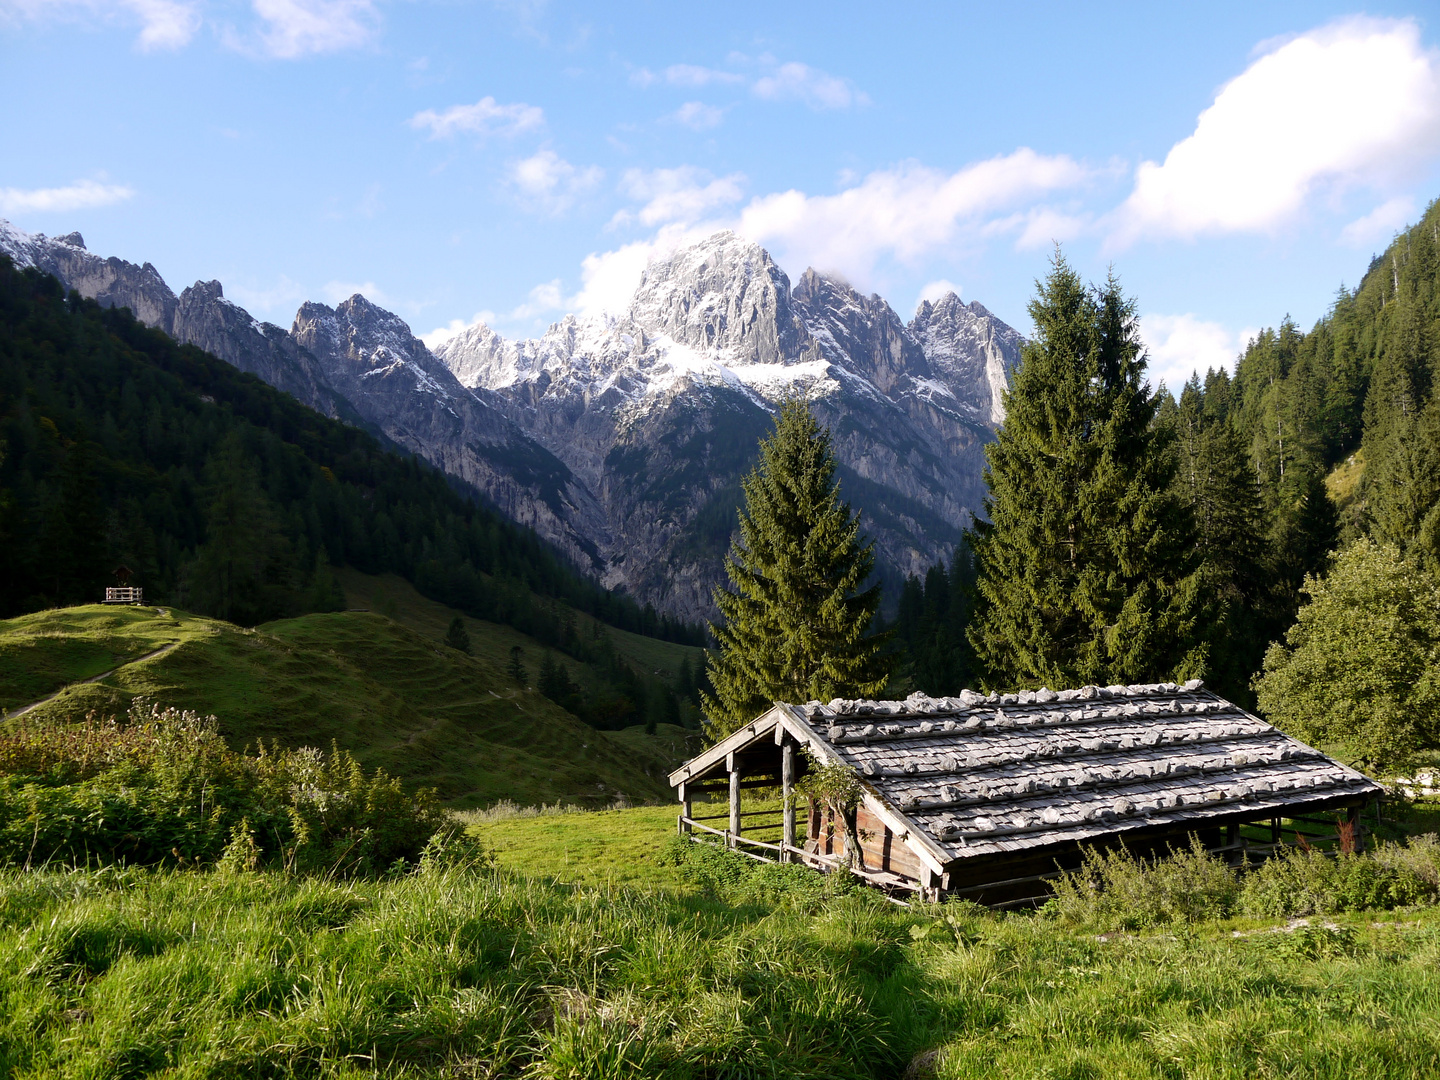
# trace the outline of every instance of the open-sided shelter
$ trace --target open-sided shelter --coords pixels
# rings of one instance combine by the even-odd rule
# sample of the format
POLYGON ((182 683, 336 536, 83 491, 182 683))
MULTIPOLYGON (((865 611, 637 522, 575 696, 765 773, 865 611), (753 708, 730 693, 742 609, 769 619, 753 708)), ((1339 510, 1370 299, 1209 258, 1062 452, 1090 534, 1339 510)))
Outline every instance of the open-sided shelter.
POLYGON ((971 691, 938 700, 918 693, 903 701, 815 701, 799 706, 781 703, 669 775, 683 808, 678 828, 693 839, 713 839, 760 859, 836 867, 844 836, 827 811, 811 803, 804 844, 797 844, 795 784, 813 761, 848 766, 861 783, 856 818, 864 878, 884 888, 935 898, 953 894, 993 904, 1027 902, 1046 892, 1044 880, 1079 864, 1084 847, 1123 845, 1140 856, 1189 845, 1192 834, 1213 852, 1259 847, 1239 832, 1247 823, 1267 829, 1271 845, 1281 842, 1280 821, 1340 813, 1353 830, 1360 808, 1383 793, 1382 785, 1268 725, 1195 681, 982 695, 971 691), (785 804, 778 843, 748 837, 740 791, 757 787, 782 788, 785 804), (695 798, 728 792, 730 812, 714 817, 696 817, 695 798))

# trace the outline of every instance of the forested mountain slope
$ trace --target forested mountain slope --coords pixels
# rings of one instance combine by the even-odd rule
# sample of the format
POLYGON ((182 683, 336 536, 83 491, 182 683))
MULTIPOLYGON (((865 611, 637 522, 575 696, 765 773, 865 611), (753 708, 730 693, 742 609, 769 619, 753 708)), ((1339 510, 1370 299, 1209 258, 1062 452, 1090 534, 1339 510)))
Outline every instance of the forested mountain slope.
POLYGON ((431 466, 386 450, 369 434, 326 418, 229 364, 141 325, 127 313, 64 294, 54 279, 32 270, 18 273, 0 256, 0 537, 6 545, 8 572, 0 581, 0 616, 51 604, 92 600, 122 562, 153 596, 238 622, 251 623, 337 603, 325 566, 351 565, 367 573, 395 572, 480 617, 526 622, 527 592, 555 597, 615 625, 645 633, 683 636, 683 630, 602 589, 565 566, 535 535, 479 504, 431 466))
MULTIPOLYGON (((1440 402, 1435 393, 1440 372, 1440 204, 1432 204, 1422 218, 1373 259, 1356 288, 1341 287, 1329 311, 1306 333, 1287 318, 1250 341, 1232 373, 1215 369, 1159 400, 1154 422, 1170 456, 1180 561, 1185 574, 1199 569, 1209 607, 1205 677, 1224 694, 1253 705, 1251 685, 1269 643, 1279 640, 1295 619, 1306 574, 1323 574, 1336 547, 1362 534, 1392 543, 1440 567, 1440 402)), ((911 580, 901 598, 897 629, 909 655, 905 678, 913 687, 940 693, 987 676, 966 641, 974 569, 962 547, 953 563, 911 580)))
MULTIPOLYGON (((576 638, 573 625, 576 610, 621 628, 682 640, 696 633, 609 593, 562 562, 543 541, 457 490, 453 482, 425 463, 386 450, 368 433, 321 416, 251 375, 136 322, 129 313, 63 294, 55 280, 34 270, 18 272, 0 257, 0 547, 6 572, 0 576, 0 618, 63 604, 95 602, 123 565, 152 600, 246 625, 345 606, 334 569, 343 566, 368 574, 393 573, 470 616, 506 624, 584 663, 596 660, 593 643, 576 638)), ((619 660, 606 665, 614 677, 602 726, 619 727, 648 720, 647 700, 674 696, 670 685, 635 688, 654 677, 619 660)))

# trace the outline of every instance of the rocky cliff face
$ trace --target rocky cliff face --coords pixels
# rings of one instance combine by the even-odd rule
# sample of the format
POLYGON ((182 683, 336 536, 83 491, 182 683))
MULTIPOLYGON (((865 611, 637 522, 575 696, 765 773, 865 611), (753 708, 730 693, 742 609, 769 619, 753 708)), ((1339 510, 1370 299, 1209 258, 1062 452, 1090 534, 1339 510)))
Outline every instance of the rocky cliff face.
POLYGON ((219 282, 197 282, 176 298, 153 267, 92 256, 77 233, 54 240, 21 232, 0 221, 0 248, 22 265, 35 265, 103 304, 129 307, 142 320, 257 375, 326 414, 369 427, 483 492, 509 516, 536 529, 584 568, 664 611, 692 619, 708 615, 741 498, 740 484, 782 398, 803 393, 832 434, 845 496, 864 516, 882 575, 892 582, 947 557, 982 500, 983 447, 1004 415, 1000 400, 1019 355, 1021 336, 978 305, 950 296, 922 306, 908 327, 879 296, 864 297, 844 282, 808 269, 794 285, 761 247, 724 232, 649 267, 627 309, 617 316, 565 317, 539 338, 512 342, 477 324, 431 353, 402 320, 358 295, 336 306, 305 303, 288 330, 255 320, 225 298, 219 282))
POLYGON ((991 426, 999 426, 1004 420, 1003 394, 1008 387, 1008 375, 1019 365, 1023 336, 991 314, 977 300, 965 305, 951 292, 937 302, 923 301, 908 329, 942 378, 950 385, 970 388, 970 396, 962 403, 974 416, 983 417, 991 426))
POLYGON ((176 297, 150 263, 138 266, 116 258, 100 258, 89 253, 80 234, 76 231, 51 240, 42 234, 27 234, 0 219, 0 251, 10 255, 19 268, 33 266, 58 278, 69 288, 108 307, 128 307, 142 323, 170 332, 177 303, 176 297))
POLYGON ((1018 361, 1020 336, 976 304, 966 307, 953 295, 923 308, 908 328, 880 296, 863 297, 846 283, 807 269, 795 286, 762 248, 726 232, 650 266, 625 312, 616 316, 566 317, 537 339, 511 342, 478 324, 435 350, 464 385, 493 392, 516 423, 563 460, 595 491, 615 537, 606 581, 687 618, 707 614, 739 499, 739 479, 750 466, 777 402, 790 393, 804 393, 831 430, 846 495, 863 513, 884 575, 894 580, 947 557, 982 499, 983 445, 993 436, 1008 371, 1018 361))

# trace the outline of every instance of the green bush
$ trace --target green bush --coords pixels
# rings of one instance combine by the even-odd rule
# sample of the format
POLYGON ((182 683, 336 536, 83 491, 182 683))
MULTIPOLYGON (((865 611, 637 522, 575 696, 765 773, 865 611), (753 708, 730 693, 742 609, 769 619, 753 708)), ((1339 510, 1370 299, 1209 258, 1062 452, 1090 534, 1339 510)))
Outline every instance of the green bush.
POLYGON ((253 756, 228 749, 213 718, 137 702, 124 723, 90 717, 83 724, 22 727, 0 736, 0 864, 27 866, 112 864, 209 866, 224 858, 227 869, 277 865, 304 872, 362 874, 382 871, 398 861, 414 862, 445 819, 431 791, 406 792, 398 781, 378 771, 369 776, 346 751, 262 749, 253 756))
POLYGON ((1069 923, 1117 929, 1134 929, 1175 922, 1191 922, 1225 916, 1232 910, 1240 888, 1235 874, 1228 865, 1206 852, 1195 837, 1190 849, 1152 860, 1138 859, 1125 849, 1106 851, 1087 849, 1081 868, 1054 881, 1055 898, 1050 911, 1069 923))
POLYGON ((1239 907, 1247 914, 1285 917, 1432 904, 1440 900, 1440 841, 1431 833, 1400 844, 1384 842, 1364 853, 1330 857, 1317 852, 1291 851, 1264 862, 1245 877, 1239 907))
POLYGON ((1070 924, 1124 930, 1243 914, 1266 917, 1289 917, 1440 903, 1440 838, 1428 833, 1400 843, 1384 842, 1361 854, 1332 855, 1292 848, 1251 866, 1243 873, 1204 851, 1194 839, 1190 850, 1155 860, 1137 859, 1126 851, 1087 851, 1081 868, 1054 881, 1055 898, 1043 910, 1070 924))

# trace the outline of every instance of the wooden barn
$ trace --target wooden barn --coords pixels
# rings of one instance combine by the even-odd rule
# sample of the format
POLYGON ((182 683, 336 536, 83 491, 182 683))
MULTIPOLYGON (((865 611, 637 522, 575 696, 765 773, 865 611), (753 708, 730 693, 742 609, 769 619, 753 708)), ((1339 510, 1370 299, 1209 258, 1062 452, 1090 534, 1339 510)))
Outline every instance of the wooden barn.
POLYGON ((861 784, 855 824, 861 842, 862 876, 893 893, 917 893, 926 899, 957 896, 995 905, 1028 903, 1047 895, 1046 879, 1079 864, 1084 847, 1123 845, 1139 856, 1189 846, 1192 834, 1215 853, 1263 855, 1288 839, 1281 831, 1316 826, 1356 838, 1360 809, 1383 793, 1383 786, 1276 729, 1194 682, 1101 687, 931 699, 918 693, 903 701, 835 701, 798 706, 781 703, 670 775, 683 807, 678 828, 693 839, 720 842, 758 859, 805 863, 825 870, 842 864, 843 832, 827 812, 810 804, 803 842, 799 842, 794 786, 813 760, 851 767, 861 784), (762 840, 757 826, 767 811, 745 811, 741 792, 755 788, 780 788, 786 798, 776 834, 762 840), (728 794, 728 814, 695 816, 696 798, 728 794))

